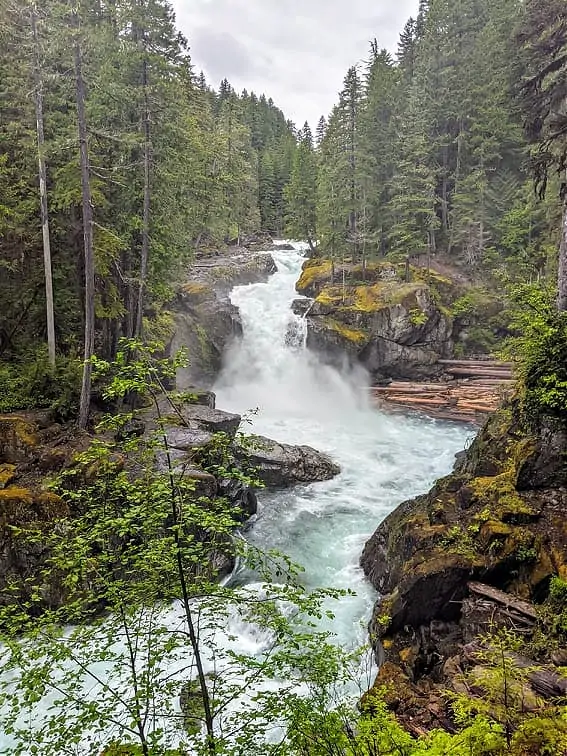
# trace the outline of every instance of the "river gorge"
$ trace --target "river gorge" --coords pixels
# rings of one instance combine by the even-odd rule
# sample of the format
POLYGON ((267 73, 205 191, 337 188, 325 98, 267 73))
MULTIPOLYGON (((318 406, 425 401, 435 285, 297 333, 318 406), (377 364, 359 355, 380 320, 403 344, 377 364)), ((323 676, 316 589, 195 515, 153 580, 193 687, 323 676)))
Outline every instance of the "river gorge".
MULTIPOLYGON (((234 287, 229 297, 239 310, 243 333, 225 353, 223 368, 214 385, 218 407, 246 416, 243 431, 266 435, 284 443, 308 445, 328 454, 341 468, 341 474, 326 482, 260 492, 258 513, 243 533, 248 542, 262 550, 277 549, 305 568, 302 579, 307 588, 345 589, 351 593, 330 606, 334 618, 323 615, 320 629, 332 632, 336 643, 346 650, 364 644, 376 594, 358 564, 365 544, 379 523, 401 502, 428 489, 434 481, 451 471, 456 453, 464 448, 475 432, 472 426, 438 421, 419 415, 385 414, 371 407, 366 389, 367 377, 361 370, 325 364, 305 347, 305 321, 290 308, 297 296, 295 286, 304 261, 302 244, 289 248, 270 251, 278 269, 264 282, 234 287)), ((210 640, 214 650, 204 649, 206 671, 216 673, 224 650, 261 658, 272 639, 232 613, 225 628, 215 628, 210 640)), ((120 658, 127 651, 118 640, 112 651, 112 660, 92 662, 97 682, 86 676, 83 687, 84 695, 94 699, 103 695, 105 682, 120 677, 120 658)), ((253 592, 258 591, 257 576, 238 565, 228 580, 253 592)), ((41 727, 55 693, 42 700, 33 725, 41 727)), ((174 605, 161 618, 169 628, 179 628, 179 610, 174 605)), ((181 656, 174 660, 167 674, 182 679, 187 667, 181 656)), ((89 737, 95 733, 86 729, 74 753, 90 753, 89 737)), ((12 741, 0 732, 0 752, 13 753, 12 741)), ((373 683, 368 669, 365 685, 373 683)))

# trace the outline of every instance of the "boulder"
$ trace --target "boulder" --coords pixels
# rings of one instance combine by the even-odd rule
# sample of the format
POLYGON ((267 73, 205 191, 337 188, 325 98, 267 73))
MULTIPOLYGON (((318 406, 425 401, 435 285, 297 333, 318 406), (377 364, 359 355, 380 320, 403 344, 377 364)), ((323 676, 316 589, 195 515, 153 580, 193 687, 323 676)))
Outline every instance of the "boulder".
POLYGON ((241 481, 234 478, 227 478, 218 481, 218 495, 225 498, 230 506, 236 511, 236 515, 238 520, 244 523, 257 513, 258 503, 257 497, 253 489, 241 481))
POLYGON ((346 355, 350 362, 362 364, 376 382, 389 378, 416 379, 434 376, 440 372, 437 362, 440 358, 452 356, 454 345, 454 321, 446 305, 455 297, 457 289, 453 282, 432 272, 428 275, 421 269, 410 267, 408 281, 406 267, 384 262, 368 264, 364 268, 347 264, 333 267, 330 261, 310 258, 305 264, 296 288, 298 292, 314 298, 308 305, 299 300, 293 303, 293 310, 307 318, 307 346, 332 363, 346 355))
POLYGON ((0 415, 0 462, 13 463, 28 461, 34 457, 39 443, 38 426, 23 415, 13 414, 0 415))
POLYGON ((187 453, 203 449, 210 445, 213 440, 213 433, 200 429, 179 426, 177 427, 169 427, 166 431, 166 435, 168 446, 172 449, 187 453))
POLYGON ((282 444, 264 437, 254 436, 246 448, 236 446, 237 456, 251 466, 259 479, 269 488, 284 488, 300 483, 309 483, 331 479, 340 473, 340 467, 332 461, 330 457, 308 446, 297 446, 282 444))
POLYGON ((37 532, 51 532, 59 519, 69 515, 69 508, 61 498, 54 493, 38 488, 26 488, 15 485, 9 485, 0 491, 0 605, 12 603, 14 599, 13 587, 18 586, 18 598, 26 600, 39 588, 46 606, 59 606, 65 594, 63 586, 55 583, 42 584, 42 568, 45 564, 46 548, 41 539, 28 539, 21 534, 21 529, 31 525, 37 532))
POLYGON ((214 433, 220 432, 228 435, 234 437, 241 423, 241 416, 220 410, 198 405, 188 405, 183 408, 183 415, 189 426, 202 429, 214 433))

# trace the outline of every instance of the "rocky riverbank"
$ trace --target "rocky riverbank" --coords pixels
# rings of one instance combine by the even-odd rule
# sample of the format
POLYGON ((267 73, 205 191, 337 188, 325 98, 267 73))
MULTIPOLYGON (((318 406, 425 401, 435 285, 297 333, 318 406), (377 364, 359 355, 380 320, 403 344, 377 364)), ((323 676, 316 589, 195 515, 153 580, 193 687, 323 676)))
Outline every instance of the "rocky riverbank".
MULTIPOLYGON (((552 675, 551 696, 567 684, 555 666, 563 666, 567 657, 564 632, 554 632, 546 614, 553 579, 567 581, 567 533, 563 516, 567 508, 567 437, 563 427, 542 419, 528 428, 520 422, 516 406, 507 406, 495 414, 486 424, 468 451, 460 455, 453 473, 440 481, 426 494, 401 504, 378 528, 365 547, 360 564, 381 596, 375 607, 370 633, 375 652, 382 666, 376 684, 389 686, 396 692, 389 702, 406 724, 428 728, 440 726, 450 729, 455 726, 446 692, 471 692, 470 675, 482 673, 481 653, 484 635, 505 628, 521 633, 526 660, 546 678, 552 675)), ((542 689, 528 680, 524 693, 543 708, 542 689)))
POLYGON ((339 263, 318 256, 306 260, 296 288, 305 298, 294 302, 294 311, 307 319, 307 346, 331 363, 347 362, 361 365, 369 372, 372 383, 377 384, 393 379, 415 381, 436 379, 443 371, 438 360, 492 353, 493 346, 506 335, 506 319, 502 314, 503 305, 495 292, 490 291, 450 264, 437 259, 429 261, 428 267, 423 267, 417 257, 412 264, 387 261, 369 262, 364 265, 346 261, 339 263))
MULTIPOLYGON (((108 474, 107 467, 80 460, 80 455, 95 442, 106 442, 111 450, 110 464, 115 476, 125 472, 134 478, 140 475, 138 451, 132 451, 127 441, 136 437, 140 439, 142 448, 152 448, 150 439, 156 429, 164 427, 165 445, 155 453, 155 471, 167 472, 169 461, 173 462, 175 475, 191 483, 199 500, 225 502, 227 510, 236 510, 238 520, 245 522, 257 512, 256 488, 239 482, 239 476, 225 472, 243 470, 266 486, 276 488, 329 479, 340 473, 340 468, 327 456, 311 448, 283 445, 269 439, 254 437, 248 441, 238 433, 241 416, 216 409, 214 393, 203 392, 194 398, 202 404, 169 403, 164 399, 159 403, 162 420, 158 420, 155 410, 142 410, 115 435, 103 432, 94 435, 77 431, 75 427, 53 424, 48 413, 33 413, 0 415, 0 604, 13 601, 9 583, 22 584, 24 591, 37 589, 43 567, 50 556, 40 542, 30 543, 22 534, 28 527, 38 531, 58 527, 89 503, 75 500, 72 508, 62 494, 53 490, 52 483, 55 477, 72 473, 82 486, 96 486, 98 475, 108 474), (216 459, 222 451, 222 460, 216 459)), ((228 543, 221 548, 211 549, 210 568, 219 578, 230 573, 234 565, 234 554, 228 543)), ((47 606, 59 606, 65 599, 62 585, 39 585, 47 606)))
POLYGON ((459 284, 432 271, 386 262, 369 263, 365 266, 348 264, 334 265, 328 260, 314 258, 306 261, 296 288, 297 292, 313 299, 311 303, 299 300, 293 308, 306 316, 308 326, 307 347, 334 361, 345 354, 351 363, 360 363, 370 374, 374 382, 391 378, 411 379, 430 378, 439 372, 437 362, 440 358, 452 356, 456 337, 454 320, 447 305, 458 296, 459 284))

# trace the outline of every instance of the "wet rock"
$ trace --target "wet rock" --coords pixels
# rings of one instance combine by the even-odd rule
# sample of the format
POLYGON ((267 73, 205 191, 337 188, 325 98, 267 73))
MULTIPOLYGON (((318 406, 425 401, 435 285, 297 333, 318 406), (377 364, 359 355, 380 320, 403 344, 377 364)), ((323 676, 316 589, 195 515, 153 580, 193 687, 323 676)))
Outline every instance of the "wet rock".
POLYGON ((286 444, 281 444, 264 437, 254 436, 248 448, 237 447, 237 455, 253 467, 258 477, 268 488, 284 488, 299 483, 309 483, 331 479, 340 473, 340 467, 334 463, 329 456, 307 446, 294 446, 286 444))
POLYGON ((171 355, 183 347, 188 353, 188 365, 177 372, 177 389, 188 390, 195 385, 207 388, 213 383, 221 370, 223 356, 234 340, 242 336, 242 325, 238 309, 229 300, 229 293, 234 286, 265 281, 277 270, 272 255, 251 252, 242 248, 226 250, 222 257, 217 255, 197 259, 189 272, 187 283, 181 286, 175 300, 171 305, 174 321, 174 330, 168 350, 171 355))
POLYGON ((186 453, 206 448, 213 441, 213 433, 204 430, 181 427, 167 428, 166 435, 168 446, 172 448, 186 453))
POLYGON ((305 316, 313 306, 314 300, 307 298, 301 299, 295 299, 292 303, 291 308, 293 313, 301 317, 305 317, 305 316))
POLYGON ((220 432, 228 435, 234 437, 241 423, 241 416, 220 410, 198 405, 189 405, 184 407, 183 414, 189 426, 198 428, 215 433, 220 432))
POLYGON ((218 484, 218 495, 225 498, 231 507, 241 513, 238 519, 244 522, 257 513, 258 503, 257 497, 253 489, 241 481, 233 478, 229 479, 221 479, 218 484))
POLYGON ((168 350, 170 354, 174 354, 180 349, 186 349, 188 353, 188 365, 178 369, 176 386, 180 390, 185 390, 196 383, 202 386, 210 386, 221 371, 223 355, 236 338, 242 336, 242 326, 237 308, 225 297, 219 297, 211 290, 210 297, 199 302, 191 303, 185 294, 179 298, 174 312, 175 331, 168 350))

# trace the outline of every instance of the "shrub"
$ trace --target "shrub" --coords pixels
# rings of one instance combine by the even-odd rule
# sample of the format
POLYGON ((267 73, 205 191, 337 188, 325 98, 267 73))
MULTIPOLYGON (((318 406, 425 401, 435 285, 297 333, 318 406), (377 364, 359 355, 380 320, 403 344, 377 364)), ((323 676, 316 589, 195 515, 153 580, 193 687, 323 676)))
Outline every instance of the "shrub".
POLYGON ((54 371, 50 366, 45 350, 41 349, 21 361, 9 362, 0 362, 0 412, 8 412, 37 409, 52 409, 59 420, 67 420, 77 413, 79 400, 82 363, 78 358, 58 358, 54 371))

